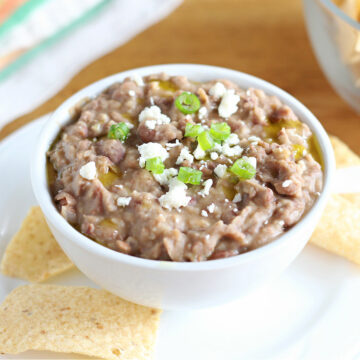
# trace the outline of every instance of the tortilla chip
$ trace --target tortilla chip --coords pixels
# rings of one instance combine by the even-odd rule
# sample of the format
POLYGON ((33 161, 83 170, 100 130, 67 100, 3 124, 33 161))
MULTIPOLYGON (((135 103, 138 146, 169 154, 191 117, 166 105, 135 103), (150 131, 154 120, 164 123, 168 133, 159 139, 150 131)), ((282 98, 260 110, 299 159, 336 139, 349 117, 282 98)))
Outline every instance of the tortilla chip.
POLYGON ((360 166, 360 157, 356 154, 343 142, 338 138, 334 136, 330 136, 330 138, 334 151, 336 163, 337 168, 342 168, 354 166, 360 166))
MULTIPOLYGON (((310 242, 331 252, 344 257, 360 265, 360 193, 348 193, 346 194, 333 194, 330 199, 325 209, 320 221, 311 237, 310 242)), ((336 137, 332 136, 330 138, 334 150, 337 168, 343 168, 353 166, 360 166, 360 157, 353 152, 349 147, 336 137)))
POLYGON ((107 359, 124 360, 148 360, 152 358, 160 315, 160 311, 130 303, 105 291, 86 287, 72 287, 34 284, 19 287, 11 292, 0 307, 0 353, 15 354, 29 350, 43 350, 66 353, 75 353, 107 359))
POLYGON ((27 216, 23 222, 19 230, 11 240, 6 250, 1 263, 1 271, 4 275, 21 278, 33 282, 43 281, 50 277, 58 274, 73 267, 72 263, 65 254, 60 247, 53 236, 45 220, 40 207, 36 206, 31 208, 27 216))
MULTIPOLYGON (((351 71, 355 87, 360 87, 360 31, 347 22, 342 20, 341 18, 334 19, 335 21, 333 25, 335 33, 335 38, 341 59, 344 63, 344 67, 346 67, 351 71)), ((358 22, 360 21, 360 0, 333 0, 340 9, 352 19, 358 22)))
POLYGON ((360 193, 354 193, 352 194, 336 194, 332 195, 327 205, 319 223, 316 228, 312 236, 310 242, 340 256, 342 256, 360 265, 360 193))

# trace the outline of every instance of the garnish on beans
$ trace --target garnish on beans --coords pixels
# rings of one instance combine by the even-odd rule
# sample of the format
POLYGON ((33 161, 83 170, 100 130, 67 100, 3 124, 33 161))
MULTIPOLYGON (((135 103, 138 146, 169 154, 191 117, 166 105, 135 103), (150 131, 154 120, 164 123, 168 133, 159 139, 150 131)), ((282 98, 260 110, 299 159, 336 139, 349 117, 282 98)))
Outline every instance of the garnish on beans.
POLYGON ((150 171, 155 174, 162 174, 164 171, 165 166, 160 157, 156 157, 146 160, 146 168, 149 172, 150 171))
POLYGON ((121 141, 123 142, 127 139, 130 130, 127 124, 123 122, 119 122, 119 123, 111 125, 111 126, 108 133, 108 138, 112 139, 116 139, 121 141))
POLYGON ((185 132, 184 136, 187 137, 196 137, 205 130, 203 128, 200 124, 195 124, 195 125, 188 123, 187 123, 185 128, 185 132))
POLYGON ((234 164, 231 166, 230 171, 241 179, 246 180, 251 179, 255 176, 256 172, 256 168, 247 160, 243 158, 239 158, 241 159, 236 160, 234 164))
POLYGON ((211 149, 214 147, 215 143, 214 139, 212 137, 209 132, 210 131, 203 131, 203 132, 199 134, 197 139, 200 146, 202 150, 206 151, 211 149))
POLYGON ((202 172, 199 170, 194 169, 189 167, 180 167, 178 175, 178 180, 183 181, 181 182, 186 183, 194 185, 199 185, 201 182, 202 172))
POLYGON ((184 92, 178 96, 175 100, 175 106, 184 114, 190 114, 194 113, 198 111, 200 107, 200 101, 198 97, 194 94, 189 92, 184 92))
POLYGON ((213 139, 221 141, 225 140, 230 136, 231 130, 230 126, 226 123, 224 122, 220 122, 222 123, 213 123, 211 126, 210 130, 210 134, 213 138, 213 139))

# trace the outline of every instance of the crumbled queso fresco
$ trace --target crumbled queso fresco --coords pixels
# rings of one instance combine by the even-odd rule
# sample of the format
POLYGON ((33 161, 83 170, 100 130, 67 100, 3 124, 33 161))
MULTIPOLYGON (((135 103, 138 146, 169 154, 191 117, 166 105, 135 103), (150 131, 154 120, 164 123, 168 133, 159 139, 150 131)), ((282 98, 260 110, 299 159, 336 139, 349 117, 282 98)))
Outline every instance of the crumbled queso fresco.
POLYGON ((311 207, 322 188, 322 171, 314 137, 311 131, 291 109, 275 97, 256 89, 242 89, 231 81, 222 79, 199 83, 182 76, 170 76, 163 73, 142 77, 134 73, 131 77, 113 85, 101 94, 85 103, 72 123, 66 126, 48 152, 48 174, 50 189, 55 203, 63 217, 83 234, 116 251, 143 258, 179 261, 203 261, 233 256, 252 250, 272 241, 297 223, 311 207))

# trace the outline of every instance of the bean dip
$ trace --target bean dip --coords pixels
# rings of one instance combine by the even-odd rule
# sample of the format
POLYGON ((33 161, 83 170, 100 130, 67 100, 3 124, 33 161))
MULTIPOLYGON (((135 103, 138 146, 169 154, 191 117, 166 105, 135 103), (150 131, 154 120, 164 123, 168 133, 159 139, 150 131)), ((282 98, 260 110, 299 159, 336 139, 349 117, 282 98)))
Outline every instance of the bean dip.
POLYGON ((255 249, 274 240, 297 223, 311 207, 322 189, 323 175, 315 138, 308 126, 301 121, 292 110, 275 97, 253 88, 243 89, 229 80, 215 80, 201 83, 192 81, 183 76, 172 76, 162 73, 143 77, 135 75, 113 85, 102 93, 80 106, 74 121, 65 126, 48 152, 48 176, 51 193, 58 210, 66 220, 87 237, 113 250, 142 258, 179 261, 201 261, 229 257, 255 249))

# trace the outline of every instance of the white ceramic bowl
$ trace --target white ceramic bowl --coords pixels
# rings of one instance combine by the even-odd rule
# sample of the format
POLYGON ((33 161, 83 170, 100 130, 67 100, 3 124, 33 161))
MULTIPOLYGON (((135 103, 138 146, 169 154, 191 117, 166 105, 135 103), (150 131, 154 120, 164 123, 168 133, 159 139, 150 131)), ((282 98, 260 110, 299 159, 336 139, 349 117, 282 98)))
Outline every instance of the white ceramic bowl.
POLYGON ((34 156, 31 171, 33 189, 38 202, 57 241, 68 256, 83 273, 100 286, 121 297, 139 304, 167 309, 201 308, 218 305, 231 301, 268 282, 284 270, 295 258, 305 246, 319 219, 329 195, 330 184, 335 168, 332 148, 328 136, 319 122, 307 108, 289 94, 273 85, 255 77, 236 71, 213 66, 186 64, 169 64, 146 67, 123 72, 101 80, 80 91, 67 100, 55 111, 42 130, 34 156), (232 80, 244 88, 253 87, 261 89, 267 93, 275 95, 292 108, 295 112, 311 129, 318 139, 324 162, 324 189, 312 208, 299 223, 275 241, 255 250, 234 257, 197 263, 183 263, 149 260, 134 257, 111 250, 89 239, 76 230, 59 214, 52 201, 48 188, 46 176, 46 152, 62 127, 70 121, 70 110, 77 102, 86 97, 94 97, 115 82, 121 81, 126 77, 136 73, 143 75, 162 72, 177 75, 184 75, 196 81, 204 81, 221 78, 232 80))

